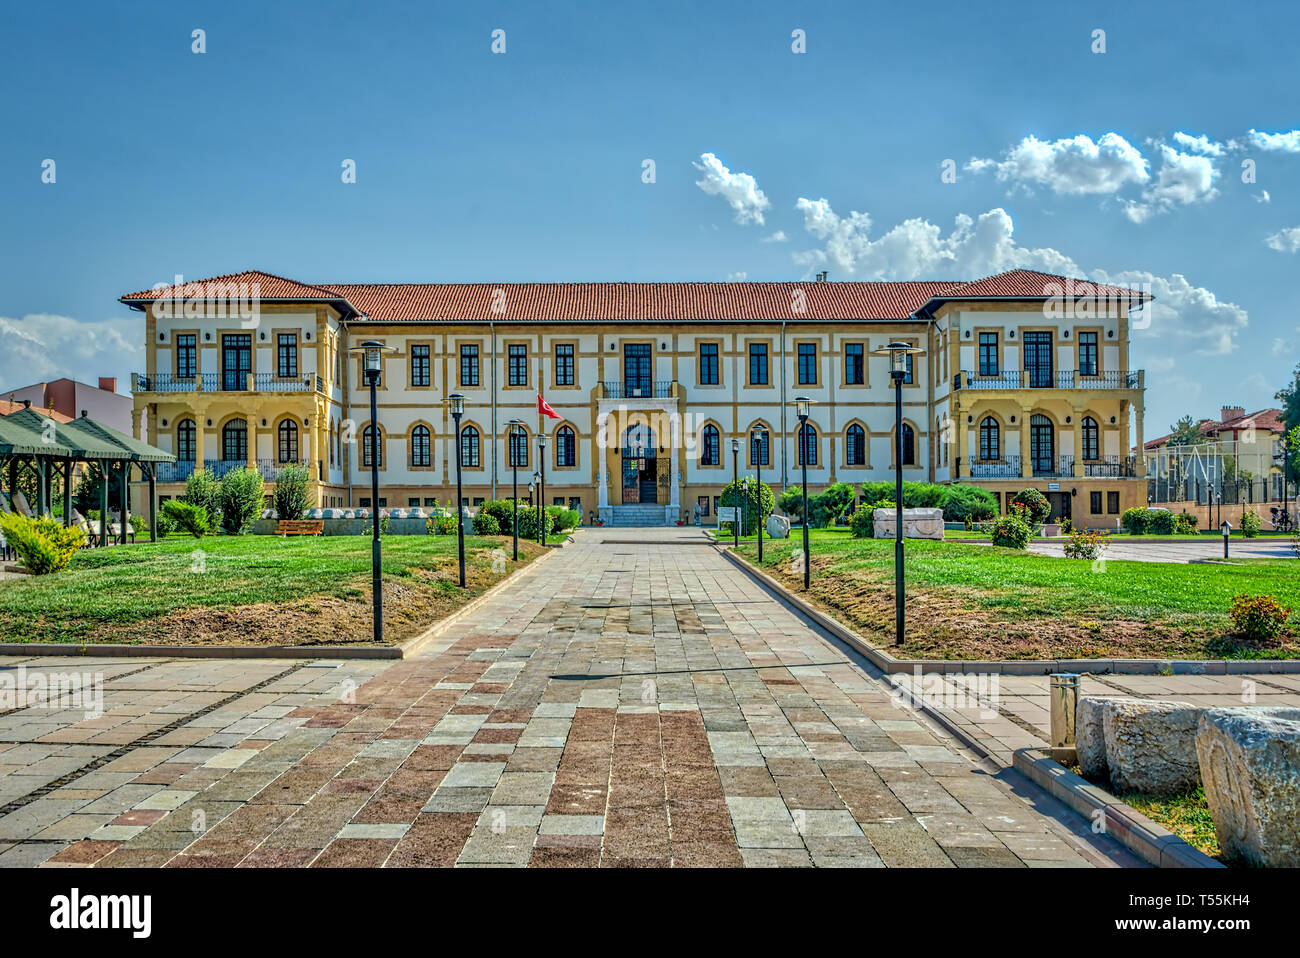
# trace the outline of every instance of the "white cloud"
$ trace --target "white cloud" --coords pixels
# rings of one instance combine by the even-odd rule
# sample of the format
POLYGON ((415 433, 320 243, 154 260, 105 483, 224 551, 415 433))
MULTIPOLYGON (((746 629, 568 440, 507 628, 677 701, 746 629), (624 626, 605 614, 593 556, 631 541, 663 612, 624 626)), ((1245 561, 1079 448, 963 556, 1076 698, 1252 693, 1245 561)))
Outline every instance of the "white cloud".
POLYGON ((1248 142, 1258 148, 1270 152, 1281 152, 1296 153, 1300 152, 1300 129, 1282 133, 1267 133, 1251 129, 1247 135, 1248 142))
POLYGON ((1125 203, 1126 213, 1133 222, 1141 223, 1154 214, 1166 212, 1175 206, 1209 201, 1219 193, 1214 185, 1219 172, 1208 157, 1184 153, 1160 143, 1162 162, 1155 183, 1142 194, 1141 200, 1125 203))
POLYGON ((1279 252, 1295 252, 1300 251, 1300 227, 1285 228, 1265 239, 1266 245, 1279 252))
POLYGON ((1271 202, 1271 196, 1267 190, 1261 190, 1261 194, 1252 194, 1252 198, 1256 200, 1256 202, 1267 204, 1271 202))
POLYGON ((693 165, 704 174, 702 179, 696 181, 696 185, 707 194, 722 196, 735 212, 735 221, 740 224, 764 224, 764 211, 770 208, 770 202, 758 185, 754 177, 747 173, 732 173, 713 153, 703 153, 693 165))
POLYGON ((971 279, 1013 268, 1026 268, 1080 276, 1079 267, 1067 256, 1051 248, 1031 249, 1019 246, 1013 238, 1014 224, 1004 209, 996 208, 973 218, 964 214, 957 215, 953 230, 945 236, 939 226, 920 219, 907 220, 875 239, 871 238, 872 222, 869 214, 854 211, 843 217, 835 213, 827 200, 799 198, 795 208, 803 213, 805 229, 824 244, 821 248, 793 254, 795 261, 809 269, 828 263, 853 278, 898 280, 919 279, 971 279))
POLYGON ((999 181, 1022 185, 1032 184, 1045 186, 1058 194, 1112 194, 1130 183, 1145 184, 1149 179, 1148 163, 1137 149, 1117 133, 1108 132, 1095 142, 1087 134, 1046 142, 1031 135, 1009 150, 1001 161, 973 158, 965 169, 975 172, 993 169, 999 181))
POLYGON ((118 376, 120 391, 125 392, 129 386, 129 372, 144 369, 143 318, 122 317, 98 322, 89 322, 52 314, 29 314, 19 319, 0 316, 0 398, 7 398, 6 390, 64 377, 96 385, 99 376, 118 376))
POLYGON ((1222 155, 1225 149, 1224 144, 1212 141, 1205 135, 1195 137, 1183 132, 1174 132, 1173 137, 1174 141, 1187 152, 1208 156, 1218 157, 1222 155))
POLYGON ((1100 282, 1148 290, 1156 297, 1134 316, 1132 327, 1135 336, 1155 339, 1168 346, 1178 343, 1204 353, 1219 354, 1231 352, 1234 347, 1234 336, 1248 325, 1248 312, 1236 304, 1220 300, 1213 292, 1205 288, 1193 286, 1182 274, 1175 273, 1165 277, 1139 270, 1129 270, 1111 274, 1098 268, 1089 278, 1100 282))
POLYGON ((788 235, 782 230, 777 230, 777 231, 768 236, 762 238, 761 242, 768 243, 783 243, 788 241, 788 235))
POLYGON ((738 271, 728 274, 727 278, 727 282, 744 282, 747 278, 747 271, 738 271))

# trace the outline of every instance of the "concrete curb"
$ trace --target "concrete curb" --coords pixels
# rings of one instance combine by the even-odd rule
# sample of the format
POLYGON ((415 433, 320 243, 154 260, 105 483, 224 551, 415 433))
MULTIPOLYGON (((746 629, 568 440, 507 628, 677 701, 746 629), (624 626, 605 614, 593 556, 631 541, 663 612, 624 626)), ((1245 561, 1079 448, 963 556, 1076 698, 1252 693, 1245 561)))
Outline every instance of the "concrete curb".
POLYGON ((788 589, 781 583, 722 545, 715 544, 724 557, 778 597, 782 601, 856 649, 874 665, 886 673, 914 673, 919 669, 922 674, 955 673, 994 673, 1008 675, 1045 675, 1057 672, 1072 672, 1100 674, 1151 675, 1163 674, 1186 675, 1300 674, 1300 660, 1183 660, 1127 659, 997 660, 931 660, 899 659, 885 651, 871 646, 857 633, 788 589))
POLYGON ((187 658, 242 659, 247 658, 357 660, 399 660, 413 654, 444 630, 529 572, 540 563, 555 553, 549 548, 520 571, 501 580, 481 595, 433 625, 422 634, 394 646, 204 646, 26 643, 0 643, 0 656, 69 656, 127 658, 187 658))
POLYGON ((1101 788, 1090 783, 1034 749, 1019 749, 1014 753, 1013 766, 1016 771, 1093 823, 1103 822, 1104 834, 1115 839, 1153 866, 1163 868, 1225 868, 1223 864, 1213 859, 1168 830, 1148 819, 1101 788))

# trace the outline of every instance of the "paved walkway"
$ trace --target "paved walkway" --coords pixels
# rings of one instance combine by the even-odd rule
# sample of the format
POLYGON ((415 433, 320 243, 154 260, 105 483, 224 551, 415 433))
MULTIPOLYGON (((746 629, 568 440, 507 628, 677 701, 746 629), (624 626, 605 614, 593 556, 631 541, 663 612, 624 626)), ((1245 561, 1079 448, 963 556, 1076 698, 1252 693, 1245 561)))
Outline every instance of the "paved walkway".
MULTIPOLYGON (((1105 556, 1108 560, 1121 560, 1147 562, 1176 563, 1211 560, 1223 561, 1222 537, 1199 536, 1181 540, 1115 539, 1108 540, 1105 556)), ((1273 538, 1251 540, 1231 538, 1229 548, 1230 560, 1240 558, 1296 558, 1289 539, 1273 538)), ((1064 555, 1065 540, 1031 540, 1030 549, 1040 554, 1058 556, 1064 555)))
POLYGON ((421 656, 397 663, 284 661, 8 659, 0 667, 103 672, 104 715, 29 707, 0 713, 0 865, 195 866, 575 866, 1036 866, 1137 864, 1127 852, 1018 778, 977 766, 968 752, 918 713, 896 704, 878 676, 811 631, 689 530, 590 530, 583 541, 520 574, 512 589, 467 615, 421 656))

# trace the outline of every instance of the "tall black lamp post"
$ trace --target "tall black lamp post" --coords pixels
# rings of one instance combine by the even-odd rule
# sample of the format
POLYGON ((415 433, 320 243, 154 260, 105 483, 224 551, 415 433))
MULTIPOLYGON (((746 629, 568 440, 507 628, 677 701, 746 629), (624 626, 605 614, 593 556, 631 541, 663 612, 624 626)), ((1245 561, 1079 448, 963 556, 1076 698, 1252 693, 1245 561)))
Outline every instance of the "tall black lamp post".
MULTIPOLYGON (((532 481, 529 486, 530 502, 536 493, 535 507, 540 509, 541 499, 540 489, 541 481, 539 472, 535 471, 533 474, 532 481)), ((541 526, 541 518, 539 513, 537 518, 539 534, 541 526)))
POLYGON ((903 462, 904 454, 902 408, 902 385, 907 375, 911 356, 923 352, 920 348, 909 343, 896 341, 872 352, 876 355, 888 356, 890 363, 890 373, 895 389, 895 409, 896 413, 895 438, 896 504, 895 584, 896 624, 895 645, 900 645, 904 642, 905 619, 904 557, 903 534, 903 462))
POLYGON ((796 397, 792 404, 796 407, 797 416, 800 423, 798 440, 799 454, 802 472, 802 523, 804 586, 805 591, 810 588, 810 559, 809 528, 810 522, 807 485, 808 444, 806 427, 811 407, 817 401, 804 397, 796 397))
MULTIPOLYGON (((1282 434, 1280 459, 1282 463, 1281 481, 1282 485, 1282 513, 1280 518, 1287 522, 1291 518, 1289 512, 1288 481, 1291 435, 1288 431, 1282 434)), ((1290 527, 1295 527, 1293 522, 1290 527)), ((1275 459, 1280 457, 1275 455, 1275 459)))
POLYGON ((519 460, 518 452, 522 450, 526 451, 526 442, 521 443, 517 441, 526 438, 526 427, 522 421, 516 418, 508 422, 508 441, 509 455, 513 473, 512 480, 513 559, 518 562, 518 472, 519 460))
POLYGON ((756 465, 757 494, 759 506, 759 510, 757 534, 757 547, 758 563, 762 565, 763 555, 763 528, 765 517, 762 511, 763 501, 763 488, 761 480, 761 466, 768 436, 767 431, 761 426, 755 426, 750 433, 751 447, 754 451, 753 457, 756 465))
POLYGON ((739 524, 738 517, 739 513, 738 498, 740 493, 738 467, 738 455, 741 441, 737 438, 731 438, 731 445, 733 456, 733 475, 734 489, 732 509, 732 519, 734 542, 734 547, 738 550, 739 542, 739 524))
POLYGON ((547 445, 547 438, 544 432, 539 432, 537 439, 539 466, 539 543, 545 546, 548 525, 545 498, 545 457, 547 445))
POLYGON ((381 374, 383 353, 394 348, 374 340, 361 343, 350 351, 363 354, 365 378, 369 387, 370 401, 370 425, 369 454, 372 478, 372 573, 373 637, 376 644, 382 641, 382 570, 379 501, 379 431, 377 419, 377 384, 381 374))
POLYGON ((463 589, 466 585, 466 578, 463 523, 464 509, 462 498, 462 439, 460 429, 460 421, 464 411, 464 396, 457 392, 448 397, 455 426, 455 433, 457 489, 456 505, 458 513, 457 522, 459 569, 459 584, 463 589))

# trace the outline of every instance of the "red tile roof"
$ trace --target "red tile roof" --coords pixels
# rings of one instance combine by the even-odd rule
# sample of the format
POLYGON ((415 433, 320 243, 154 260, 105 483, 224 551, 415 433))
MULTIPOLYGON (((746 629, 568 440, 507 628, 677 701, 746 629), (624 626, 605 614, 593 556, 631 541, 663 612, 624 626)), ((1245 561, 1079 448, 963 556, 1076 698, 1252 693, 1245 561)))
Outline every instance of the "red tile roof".
MULTIPOLYGON (((1220 432, 1246 430, 1253 423, 1254 428, 1259 431, 1278 433, 1283 433, 1285 424, 1282 410, 1271 408, 1227 420, 1218 421, 1210 419, 1202 419, 1198 423, 1200 435, 1207 438, 1215 438, 1220 432)), ((1143 442, 1144 449, 1153 449, 1167 444, 1172 434, 1143 442)))
MULTIPOLYGON (((0 416, 6 416, 29 407, 23 401, 13 401, 7 399, 0 399, 0 416)), ((32 407, 38 412, 59 422, 70 422, 72 418, 64 414, 51 409, 42 409, 38 407, 32 407)))
MULTIPOLYGON (((507 322, 825 320, 866 320, 907 319, 931 302, 971 297, 1044 298, 1053 294, 1048 283, 1067 284, 1067 278, 1017 269, 977 281, 839 282, 657 282, 418 284, 303 284, 254 269, 160 290, 145 290, 120 297, 125 304, 140 306, 162 296, 220 295, 222 284, 258 283, 261 300, 288 299, 342 302, 374 321, 507 322)), ((1098 295, 1134 295, 1117 287, 1097 286, 1098 295)))
POLYGON ((976 281, 958 285, 948 290, 939 298, 954 299, 996 297, 1037 299, 1065 295, 1072 290, 1075 297, 1090 295, 1101 298, 1148 300, 1152 295, 1130 288, 1097 283, 1029 270, 1017 269, 992 275, 976 281))

